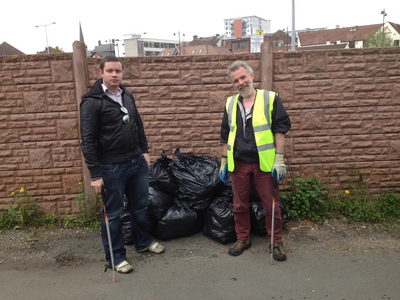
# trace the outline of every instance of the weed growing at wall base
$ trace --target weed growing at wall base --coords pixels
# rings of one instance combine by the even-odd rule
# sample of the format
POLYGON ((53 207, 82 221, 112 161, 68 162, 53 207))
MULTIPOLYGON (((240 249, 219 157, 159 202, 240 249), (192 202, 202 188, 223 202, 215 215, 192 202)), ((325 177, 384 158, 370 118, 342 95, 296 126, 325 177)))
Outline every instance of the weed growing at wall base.
POLYGON ((400 222, 400 195, 392 191, 385 192, 378 196, 371 195, 362 175, 357 170, 355 179, 354 178, 349 179, 347 189, 334 189, 328 184, 323 183, 320 179, 314 178, 308 178, 304 179, 297 177, 288 179, 289 184, 287 193, 282 193, 282 198, 288 210, 290 217, 294 220, 310 220, 320 222, 327 218, 344 216, 350 222, 356 221, 375 222, 400 222))
POLYGON ((88 195, 85 190, 83 183, 79 181, 78 185, 78 189, 79 193, 76 199, 76 204, 78 208, 79 214, 77 219, 75 219, 68 214, 63 221, 63 226, 69 228, 79 226, 86 226, 92 228, 99 228, 101 223, 101 218, 100 213, 101 209, 100 198, 98 195, 88 195))
POLYGON ((37 210, 38 206, 35 200, 32 195, 26 190, 22 187, 18 192, 12 192, 13 200, 14 198, 14 203, 8 203, 8 211, 11 217, 12 221, 16 223, 16 227, 22 227, 28 225, 32 219, 34 214, 37 210))
POLYGON ((288 210, 289 215, 292 219, 299 220, 310 220, 316 222, 321 222, 324 218, 328 216, 328 211, 326 203, 327 196, 323 190, 323 184, 320 179, 314 178, 307 178, 305 179, 298 177, 288 178, 288 186, 289 190, 286 194, 282 192, 281 196, 288 210))
POLYGON ((40 212, 37 204, 32 194, 23 187, 18 191, 10 193, 13 198, 13 202, 8 204, 6 212, 0 212, 0 228, 3 229, 7 228, 8 229, 12 228, 17 229, 25 227, 35 227, 39 226, 48 225, 52 226, 59 220, 59 216, 47 216, 40 212))

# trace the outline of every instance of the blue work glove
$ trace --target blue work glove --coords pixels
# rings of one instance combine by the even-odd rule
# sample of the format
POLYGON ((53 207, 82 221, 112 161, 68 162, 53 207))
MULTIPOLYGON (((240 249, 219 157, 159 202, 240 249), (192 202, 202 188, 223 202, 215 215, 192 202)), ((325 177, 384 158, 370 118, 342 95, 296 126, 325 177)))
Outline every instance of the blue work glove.
POLYGON ((287 171, 287 169, 284 163, 284 157, 283 153, 276 153, 275 157, 275 161, 273 165, 271 173, 272 173, 272 177, 275 177, 276 175, 276 182, 278 183, 285 178, 287 171))
POLYGON ((225 183, 226 183, 227 171, 228 173, 227 166, 227 159, 226 157, 222 157, 221 159, 220 176, 221 180, 225 183))

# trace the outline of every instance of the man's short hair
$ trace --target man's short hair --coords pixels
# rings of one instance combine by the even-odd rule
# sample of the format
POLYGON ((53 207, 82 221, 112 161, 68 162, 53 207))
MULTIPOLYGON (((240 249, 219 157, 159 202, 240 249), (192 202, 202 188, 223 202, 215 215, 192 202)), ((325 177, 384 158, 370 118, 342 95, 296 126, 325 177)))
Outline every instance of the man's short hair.
POLYGON ((253 71, 251 67, 246 62, 242 61, 236 61, 233 63, 228 67, 227 74, 228 79, 232 82, 231 77, 231 73, 237 70, 242 67, 245 68, 245 69, 249 75, 253 74, 253 71))
POLYGON ((100 63, 100 68, 103 72, 104 71, 104 67, 106 62, 120 62, 122 67, 122 62, 118 57, 112 56, 107 56, 103 58, 100 63))

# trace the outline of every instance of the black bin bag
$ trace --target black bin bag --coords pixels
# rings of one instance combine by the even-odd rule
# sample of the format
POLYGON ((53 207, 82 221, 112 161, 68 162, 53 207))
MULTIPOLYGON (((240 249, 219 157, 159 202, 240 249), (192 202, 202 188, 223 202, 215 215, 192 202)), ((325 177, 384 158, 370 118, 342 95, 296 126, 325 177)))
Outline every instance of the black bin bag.
POLYGON ((229 198, 223 197, 219 197, 212 200, 209 206, 206 211, 204 222, 203 231, 205 235, 223 244, 226 244, 231 242, 236 241, 236 237, 234 217, 233 212, 233 205, 229 198))
POLYGON ((147 209, 148 217, 152 219, 157 221, 162 219, 166 212, 173 204, 173 197, 165 192, 154 187, 149 186, 149 205, 147 209))
POLYGON ((249 206, 250 214, 251 227, 251 231, 263 236, 267 235, 265 211, 261 202, 250 202, 249 206))
POLYGON ((173 204, 168 210, 162 219, 158 221, 155 227, 154 234, 155 237, 161 240, 167 240, 182 237, 190 236, 195 234, 201 231, 203 226, 203 216, 200 212, 196 212, 189 208, 183 207, 173 204))
POLYGON ((173 160, 167 157, 165 150, 163 150, 160 158, 155 161, 150 167, 149 174, 149 186, 165 192, 170 195, 176 196, 178 192, 178 186, 173 177, 169 166, 173 163, 173 160))
POLYGON ((221 186, 218 191, 217 195, 226 198, 224 199, 232 203, 233 201, 232 180, 231 182, 231 179, 230 172, 227 172, 227 174, 225 178, 225 183, 222 182, 221 186))
POLYGON ((133 243, 133 236, 132 229, 130 221, 130 215, 127 203, 127 201, 126 197, 124 197, 123 202, 124 203, 123 210, 119 217, 122 224, 122 230, 123 234, 124 244, 128 245, 132 245, 133 243))
MULTIPOLYGON (((249 207, 250 213, 251 227, 251 231, 257 233, 261 235, 267 235, 266 225, 265 210, 263 207, 262 202, 250 202, 249 207)), ((287 211, 281 198, 279 198, 279 203, 280 208, 281 212, 282 224, 285 225, 289 222, 289 217, 287 211)), ((278 205, 278 203, 275 203, 275 205, 278 205)))
POLYGON ((120 214, 120 219, 122 223, 122 230, 123 234, 124 244, 128 245, 132 245, 133 243, 133 236, 132 229, 130 221, 130 216, 129 212, 124 212, 120 214))
POLYGON ((175 152, 176 158, 170 166, 170 169, 178 185, 179 191, 177 199, 175 201, 180 207, 189 207, 195 210, 204 210, 220 187, 222 183, 219 174, 219 169, 220 169, 218 160, 210 156, 204 155, 199 156, 191 154, 181 154, 179 148, 175 152))

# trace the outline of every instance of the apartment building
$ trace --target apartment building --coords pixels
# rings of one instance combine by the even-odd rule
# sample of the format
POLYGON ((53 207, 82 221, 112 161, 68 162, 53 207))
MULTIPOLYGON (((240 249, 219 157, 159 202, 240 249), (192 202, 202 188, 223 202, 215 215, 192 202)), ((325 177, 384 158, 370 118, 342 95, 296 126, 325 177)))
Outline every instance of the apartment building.
POLYGON ((271 29, 271 20, 266 20, 256 16, 249 16, 247 17, 236 18, 228 19, 224 19, 224 31, 226 36, 230 38, 241 38, 250 36, 258 34, 261 32, 264 34, 269 33, 271 29))

